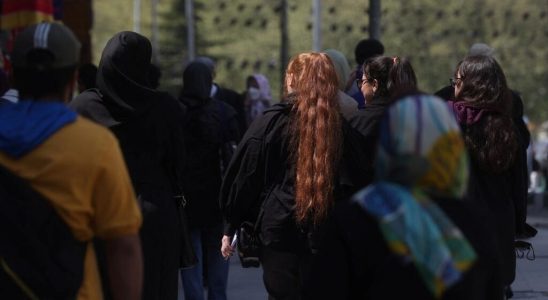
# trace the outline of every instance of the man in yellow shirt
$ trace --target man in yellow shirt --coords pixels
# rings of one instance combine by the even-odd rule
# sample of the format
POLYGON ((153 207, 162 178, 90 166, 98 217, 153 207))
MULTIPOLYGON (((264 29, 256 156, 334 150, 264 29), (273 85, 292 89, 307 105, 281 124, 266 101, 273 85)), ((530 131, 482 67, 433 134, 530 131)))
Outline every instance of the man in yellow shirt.
POLYGON ((141 248, 138 232, 143 221, 117 140, 108 130, 82 118, 65 106, 76 84, 76 67, 79 61, 80 44, 68 27, 55 23, 42 23, 26 29, 16 39, 12 56, 15 84, 20 93, 21 101, 17 104, 0 104, 0 165, 29 183, 34 190, 47 199, 55 211, 68 226, 75 239, 88 244, 84 260, 83 280, 76 299, 102 299, 102 292, 95 254, 90 242, 95 237, 105 240, 108 276, 114 299, 140 299, 143 273, 141 248))

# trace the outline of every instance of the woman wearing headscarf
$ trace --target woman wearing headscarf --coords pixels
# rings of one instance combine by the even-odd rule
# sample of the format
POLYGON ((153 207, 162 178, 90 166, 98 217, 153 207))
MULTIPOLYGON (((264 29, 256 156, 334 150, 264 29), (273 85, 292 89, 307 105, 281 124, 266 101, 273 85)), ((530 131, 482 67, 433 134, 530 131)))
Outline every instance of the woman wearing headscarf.
POLYGON ((245 106, 247 125, 249 126, 253 120, 263 113, 263 111, 271 106, 272 98, 271 91, 268 79, 264 75, 260 74, 255 74, 248 77, 246 81, 246 86, 247 90, 244 94, 244 108, 245 106))
POLYGON ((352 197, 351 203, 341 205, 335 209, 334 217, 328 225, 320 253, 315 259, 306 286, 307 299, 439 299, 502 299, 495 242, 484 222, 483 214, 474 205, 460 200, 466 189, 468 174, 468 161, 465 145, 460 135, 459 128, 446 104, 436 97, 425 95, 411 95, 397 102, 387 110, 380 122, 380 136, 375 163, 375 181, 352 197))
POLYGON ((302 280, 310 259, 318 249, 317 241, 322 225, 330 213, 335 201, 345 198, 362 186, 360 164, 361 159, 359 134, 352 129, 341 116, 337 97, 338 82, 334 66, 326 54, 313 52, 299 54, 291 60, 286 71, 285 84, 286 101, 266 110, 250 127, 239 145, 226 173, 221 191, 221 206, 226 223, 221 253, 227 258, 234 250, 230 243, 232 236, 244 221, 255 222, 262 245, 260 260, 263 266, 263 281, 271 299, 300 299, 302 291, 302 280))
POLYGON ((134 32, 120 32, 109 40, 103 51, 97 73, 97 88, 86 91, 74 99, 70 106, 82 115, 109 128, 118 139, 143 213, 143 225, 140 234, 143 246, 145 275, 143 289, 143 299, 177 299, 178 271, 181 260, 181 220, 178 211, 178 197, 181 193, 182 175, 184 167, 184 152, 181 120, 184 116, 183 107, 174 99, 166 94, 155 91, 148 82, 151 56, 151 45, 148 39, 134 32))
POLYGON ((494 58, 487 56, 468 56, 458 64, 453 81, 455 89, 455 101, 448 101, 462 129, 465 143, 471 158, 471 172, 470 183, 467 194, 467 199, 486 206, 493 218, 496 237, 501 254, 501 273, 504 285, 509 287, 515 277, 516 258, 514 250, 515 228, 515 213, 516 207, 520 206, 527 188, 521 181, 526 162, 523 156, 518 155, 519 141, 517 128, 512 119, 512 95, 507 86, 506 78, 502 69, 494 58))
POLYGON ((181 276, 186 300, 204 300, 204 293, 203 274, 206 273, 208 295, 207 299, 214 300, 226 300, 226 293, 229 264, 222 256, 220 252, 220 241, 223 235, 222 220, 219 204, 219 191, 221 186, 223 161, 222 152, 223 145, 240 140, 236 111, 227 103, 210 97, 212 82, 211 68, 200 62, 192 62, 185 69, 183 73, 183 86, 179 99, 187 108, 187 115, 184 124, 184 133, 186 150, 189 160, 184 176, 185 190, 188 202, 186 209, 188 214, 193 246, 199 262, 195 267, 183 270, 181 276), (207 271, 203 272, 203 261, 207 261, 207 271))
POLYGON ((345 56, 339 51, 333 49, 330 49, 323 51, 328 55, 335 67, 339 83, 338 88, 339 88, 338 95, 340 110, 345 119, 349 120, 349 119, 358 109, 358 105, 356 101, 351 97, 344 92, 351 73, 350 67, 348 62, 345 56))

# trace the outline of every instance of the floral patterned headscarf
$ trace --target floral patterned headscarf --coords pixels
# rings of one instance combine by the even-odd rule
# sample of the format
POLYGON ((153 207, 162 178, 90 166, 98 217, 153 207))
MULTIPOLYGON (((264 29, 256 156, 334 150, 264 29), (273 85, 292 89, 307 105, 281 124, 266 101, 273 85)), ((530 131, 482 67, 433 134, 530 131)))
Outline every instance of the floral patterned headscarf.
POLYGON ((395 254, 411 258, 428 288, 434 296, 439 298, 447 288, 458 282, 464 272, 471 267, 476 258, 474 250, 461 232, 430 197, 458 199, 463 196, 468 178, 468 160, 464 144, 460 134, 459 127, 446 103, 434 96, 426 95, 415 95, 400 100, 390 107, 381 122, 377 156, 375 168, 376 176, 375 182, 354 196, 354 201, 358 202, 363 209, 377 220, 388 247, 395 254))

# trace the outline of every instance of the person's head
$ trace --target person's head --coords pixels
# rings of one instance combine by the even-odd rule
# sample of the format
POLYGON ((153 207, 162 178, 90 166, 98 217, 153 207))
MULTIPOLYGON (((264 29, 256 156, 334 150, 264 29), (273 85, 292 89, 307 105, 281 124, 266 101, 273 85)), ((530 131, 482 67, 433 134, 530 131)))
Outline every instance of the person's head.
POLYGON ((291 146, 293 155, 292 160, 296 165, 296 181, 295 185, 296 205, 296 218, 299 223, 308 220, 317 223, 324 219, 333 202, 334 175, 338 164, 341 146, 341 119, 337 97, 338 89, 338 80, 334 65, 326 54, 313 52, 297 54, 290 62, 285 73, 285 95, 293 94, 293 103, 291 121, 291 146))
POLYGON ((489 56, 493 56, 495 53, 495 49, 491 47, 484 43, 474 43, 470 48, 468 54, 468 56, 475 56, 480 55, 489 56))
POLYGON ((203 64, 207 66, 210 71, 211 75, 212 73, 212 78, 215 79, 216 75, 216 65, 215 61, 211 58, 206 56, 199 56, 195 58, 194 62, 198 62, 203 64))
POLYGON ((246 97, 252 100, 262 100, 271 101, 272 99, 271 91, 268 79, 264 75, 260 74, 255 74, 248 77, 246 81, 246 97))
POLYGON ((406 58, 381 56, 377 56, 369 59, 364 62, 363 67, 362 78, 357 80, 358 86, 362 92, 367 103, 370 103, 374 98, 388 99, 394 96, 395 93, 402 90, 413 90, 417 89, 417 81, 415 73, 410 63, 406 58))
POLYGON ((88 89, 95 88, 96 86, 96 82, 97 68, 94 64, 90 63, 86 63, 81 65, 78 70, 78 89, 79 93, 81 93, 86 90, 88 89))
POLYGON ((209 67, 201 62, 191 62, 185 69, 183 73, 183 88, 181 94, 181 98, 192 99, 196 100, 200 103, 203 103, 209 99, 210 99, 210 95, 212 83, 212 75, 209 67))
POLYGON ((99 75, 97 78, 97 83, 100 88, 102 84, 109 85, 110 78, 103 78, 111 75, 121 75, 141 86, 149 86, 148 79, 148 73, 150 69, 152 49, 150 41, 145 37, 137 33, 128 31, 123 31, 113 36, 107 43, 103 51, 99 65, 99 75))
POLYGON ((329 57, 333 63, 335 67, 337 74, 339 82, 339 90, 343 91, 346 89, 346 85, 349 79, 351 70, 348 61, 344 55, 344 54, 339 51, 333 49, 329 49, 324 51, 329 57))
POLYGON ((468 160, 466 151, 459 127, 447 104, 438 97, 424 94, 414 94, 400 99, 392 104, 381 119, 380 126, 380 131, 375 168, 376 180, 392 182, 410 188, 418 188, 432 197, 460 198, 465 191, 468 177, 468 160))
POLYGON ((46 99, 68 101, 72 93, 76 80, 76 70, 80 57, 80 43, 69 28, 59 23, 41 23, 29 27, 19 33, 15 40, 11 57, 13 66, 14 86, 19 92, 21 99, 46 99))
POLYGON ((493 57, 482 55, 478 56, 468 56, 458 64, 453 81, 455 86, 455 96, 457 103, 461 103, 466 107, 476 112, 477 121, 465 125, 464 135, 466 144, 471 154, 472 160, 484 170, 493 173, 498 173, 507 169, 511 166, 516 156, 517 146, 517 136, 512 119, 512 95, 507 85, 506 78, 502 69, 493 57))
POLYGON ((160 86, 160 80, 162 76, 162 73, 159 67, 154 64, 150 64, 149 72, 149 76, 148 80, 151 88, 156 89, 160 86))
POLYGON ((357 63, 360 67, 367 59, 384 54, 384 48, 383 44, 379 41, 375 39, 362 39, 356 46, 354 51, 356 64, 357 63))
POLYGON ((457 66, 453 80, 455 91, 455 98, 460 101, 464 101, 476 107, 487 108, 497 111, 505 112, 509 112, 511 103, 511 93, 508 87, 505 75, 502 69, 498 63, 493 57, 482 55, 466 56, 457 66))

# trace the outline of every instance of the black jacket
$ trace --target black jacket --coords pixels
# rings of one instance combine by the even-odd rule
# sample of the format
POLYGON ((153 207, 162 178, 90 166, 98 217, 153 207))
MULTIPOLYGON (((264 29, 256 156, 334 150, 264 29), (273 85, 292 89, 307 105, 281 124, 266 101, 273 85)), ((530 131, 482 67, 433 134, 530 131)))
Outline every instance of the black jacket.
POLYGON ((114 36, 107 44, 103 52, 97 75, 97 89, 89 90, 76 97, 69 105, 82 115, 109 128, 118 139, 134 187, 143 213, 143 225, 140 233, 144 256, 144 282, 143 299, 175 299, 177 294, 177 277, 179 264, 181 260, 181 233, 184 229, 175 196, 180 194, 181 178, 185 165, 184 147, 181 120, 184 116, 184 108, 177 100, 165 93, 158 92, 149 86, 147 75, 149 69, 151 50, 150 42, 144 37, 132 32, 121 32, 114 36))
POLYGON ((386 99, 376 98, 372 102, 367 104, 364 108, 357 111, 350 119, 350 124, 359 132, 364 136, 374 138, 372 139, 377 140, 379 133, 379 122, 383 115, 386 110, 390 105, 386 99))
POLYGON ((217 85, 217 92, 213 95, 213 99, 219 100, 228 104, 235 110, 239 133, 243 135, 247 128, 243 96, 235 91, 230 89, 221 87, 222 86, 217 85))
MULTIPOLYGON (((355 203, 345 203, 335 209, 334 217, 327 223, 321 249, 314 258, 308 275, 305 280, 305 299, 395 299, 435 299, 428 290, 412 262, 406 261, 389 250, 376 220, 355 203)), ((446 291, 442 299, 493 300, 502 298, 502 285, 498 272, 498 261, 496 244, 491 233, 490 223, 484 220, 489 216, 474 204, 450 199, 436 202, 445 213, 463 233, 476 252, 478 258, 473 267, 463 276, 462 280, 446 291)))
POLYGON ((186 196, 188 201, 186 209, 188 214, 190 226, 196 228, 211 227, 222 223, 218 199, 222 179, 221 168, 221 159, 220 152, 223 144, 240 140, 239 130, 235 110, 229 105, 221 101, 209 98, 209 94, 211 87, 211 75, 209 70, 206 66, 199 63, 191 63, 185 70, 183 75, 184 85, 181 93, 180 100, 187 108, 187 116, 182 121, 187 155, 189 159, 184 175, 184 183, 186 196))
MULTIPOLYGON (((260 236, 264 245, 283 250, 295 250, 302 249, 303 242, 314 243, 315 238, 309 239, 310 235, 314 236, 315 232, 309 228, 298 227, 295 221, 294 210, 295 201, 294 197, 295 167, 291 162, 289 150, 290 137, 288 133, 291 110, 291 104, 284 103, 275 105, 264 111, 262 116, 255 120, 251 125, 240 143, 230 164, 223 183, 220 200, 225 222, 225 234, 232 235, 243 221, 255 222, 262 205, 264 214, 260 220, 260 236)), ((336 176, 335 199, 344 199, 365 184, 364 180, 363 159, 362 151, 363 141, 360 135, 343 120, 343 153, 339 169, 336 176)))
MULTIPOLYGON (((523 119, 523 101, 517 92, 512 90, 512 119, 517 130, 519 147, 518 150, 517 167, 513 170, 514 176, 512 184, 516 191, 513 195, 512 201, 513 201, 515 225, 516 234, 520 235, 525 233, 525 227, 527 212, 527 193, 529 177, 527 167, 527 149, 530 143, 530 133, 523 119)), ((445 100, 454 100, 454 88, 451 86, 447 86, 434 93, 445 100)))
POLYGON ((376 98, 370 103, 366 104, 364 108, 356 112, 351 116, 349 121, 351 126, 357 130, 364 138, 365 145, 363 151, 365 159, 367 163, 366 181, 368 183, 372 182, 374 176, 373 165, 376 154, 377 144, 379 136, 379 123, 384 113, 390 105, 386 99, 376 98))

